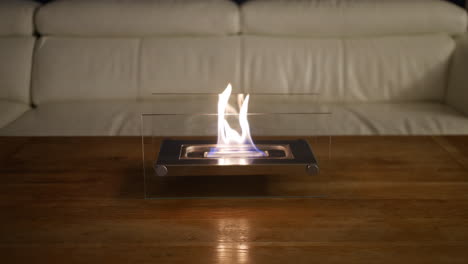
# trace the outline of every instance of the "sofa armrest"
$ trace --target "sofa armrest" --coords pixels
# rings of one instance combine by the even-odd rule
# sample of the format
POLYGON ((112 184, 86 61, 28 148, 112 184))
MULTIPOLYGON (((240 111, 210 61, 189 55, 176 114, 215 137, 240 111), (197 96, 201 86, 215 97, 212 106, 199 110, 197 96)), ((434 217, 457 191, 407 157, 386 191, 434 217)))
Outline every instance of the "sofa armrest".
POLYGON ((466 34, 457 38, 457 45, 452 62, 449 78, 448 89, 446 98, 446 102, 453 107, 467 115, 468 115, 468 34, 466 34))

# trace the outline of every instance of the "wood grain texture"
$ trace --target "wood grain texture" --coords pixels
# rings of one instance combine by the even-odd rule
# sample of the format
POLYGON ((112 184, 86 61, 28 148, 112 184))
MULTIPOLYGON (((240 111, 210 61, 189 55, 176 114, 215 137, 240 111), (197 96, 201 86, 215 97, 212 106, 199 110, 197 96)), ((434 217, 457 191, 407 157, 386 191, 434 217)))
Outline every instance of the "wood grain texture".
POLYGON ((123 137, 41 138, 0 138, 0 254, 4 263, 284 263, 468 263, 468 142, 468 136, 453 137, 333 137, 332 160, 325 165, 321 175, 322 179, 300 188, 325 189, 330 195, 320 199, 211 199, 143 200, 143 189, 140 138, 123 137))

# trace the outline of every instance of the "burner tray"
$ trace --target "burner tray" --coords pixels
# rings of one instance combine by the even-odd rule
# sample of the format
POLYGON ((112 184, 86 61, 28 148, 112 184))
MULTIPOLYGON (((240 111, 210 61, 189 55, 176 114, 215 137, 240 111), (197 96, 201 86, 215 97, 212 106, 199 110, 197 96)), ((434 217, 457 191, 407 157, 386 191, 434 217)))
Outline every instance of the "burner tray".
POLYGON ((202 159, 209 159, 232 158, 247 158, 245 155, 251 155, 253 156, 248 158, 263 159, 294 159, 294 156, 291 151, 289 144, 277 145, 270 144, 266 145, 262 144, 256 145, 259 151, 253 154, 248 151, 244 151, 236 149, 231 154, 221 155, 216 155, 216 154, 209 156, 208 154, 212 148, 216 148, 217 144, 207 144, 187 145, 183 144, 181 150, 180 159, 193 159, 197 160, 202 159))
POLYGON ((314 155, 310 146, 306 140, 261 140, 255 141, 257 147, 264 155, 244 157, 235 153, 228 156, 207 156, 212 148, 216 147, 216 142, 208 140, 176 140, 166 139, 161 143, 159 154, 154 165, 156 175, 161 176, 194 176, 217 175, 260 175, 293 172, 298 169, 305 170, 308 174, 313 175, 318 173, 318 165, 314 155))

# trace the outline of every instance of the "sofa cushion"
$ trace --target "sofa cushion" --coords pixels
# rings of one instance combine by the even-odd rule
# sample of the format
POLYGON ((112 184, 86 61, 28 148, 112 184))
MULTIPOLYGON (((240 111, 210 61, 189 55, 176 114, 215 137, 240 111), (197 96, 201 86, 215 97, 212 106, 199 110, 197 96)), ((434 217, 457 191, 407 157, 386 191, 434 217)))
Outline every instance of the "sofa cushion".
POLYGON ((146 98, 154 93, 212 93, 216 94, 223 90, 228 83, 232 83, 234 92, 239 92, 241 87, 240 82, 240 71, 241 67, 240 63, 240 38, 235 36, 228 37, 209 37, 199 38, 191 37, 169 38, 146 38, 142 40, 140 51, 140 81, 139 98, 146 98))
MULTIPOLYGON (((0 131, 0 135, 24 135, 47 136, 98 135, 108 136, 125 135, 131 135, 136 136, 141 135, 141 114, 157 112, 162 113, 191 113, 206 110, 208 106, 216 107, 216 101, 217 97, 212 98, 211 103, 208 105, 206 99, 196 100, 191 100, 190 97, 173 99, 169 96, 151 103, 121 100, 111 101, 99 101, 77 102, 55 103, 42 104, 37 108, 28 112, 18 120, 4 129, 0 131)), ((158 125, 167 131, 169 124, 162 122, 158 125)), ((200 122, 198 126, 204 126, 200 122)))
MULTIPOLYGON (((398 135, 468 134, 468 118, 444 104, 433 103, 355 104, 325 104, 318 107, 331 112, 331 115, 292 115, 275 116, 265 119, 253 116, 249 117, 253 135, 398 135)), ((189 98, 184 100, 172 98, 167 98, 152 102, 140 103, 133 101, 57 103, 44 104, 37 108, 29 111, 17 120, 6 127, 0 130, 0 135, 49 136, 109 136, 122 135, 137 136, 141 135, 141 113, 183 113, 190 114, 202 112, 215 112, 209 109, 216 108, 216 98, 196 100, 189 98)), ((199 135, 216 135, 216 115, 207 118, 198 116, 185 117, 181 116, 173 116, 150 118, 146 116, 143 131, 147 135, 152 134, 166 136, 199 135)), ((311 112, 314 106, 313 102, 303 99, 292 101, 283 100, 275 102, 269 99, 267 104, 251 104, 251 112, 265 111, 286 112, 311 112)))
POLYGON ((150 1, 136 0, 81 0, 77 1, 69 0, 58 0, 45 5, 37 12, 36 21, 39 32, 44 35, 79 36, 143 36, 166 35, 217 35, 234 34, 239 32, 239 13, 236 4, 228 0, 156 0, 150 1))
POLYGON ((459 34, 467 31, 467 18, 466 11, 446 1, 440 0, 391 0, 386 1, 366 0, 335 0, 331 1, 313 0, 252 0, 244 4, 241 9, 242 25, 242 31, 247 34, 331 37, 372 36, 379 35, 406 35, 424 33, 440 33, 459 34))
POLYGON ((217 36, 215 37, 115 38, 94 38, 44 37, 40 39, 36 49, 32 87, 33 103, 38 104, 50 102, 89 100, 139 99, 151 97, 152 93, 217 93, 226 87, 227 83, 231 82, 236 90, 239 89, 240 69, 239 55, 240 41, 238 36, 217 36))
POLYGON ((0 36, 21 36, 32 35, 34 31, 33 20, 33 15, 36 7, 40 5, 36 2, 27 0, 2 0, 0 3, 0 36))
POLYGON ((38 104, 49 101, 115 99, 137 99, 138 55, 139 40, 130 38, 115 38, 111 39, 97 38, 52 38, 46 37, 40 39, 36 49, 35 56, 32 87, 33 103, 38 104))
POLYGON ((455 135, 468 133, 468 120, 467 116, 444 104, 434 103, 389 103, 377 104, 345 104, 333 114, 332 130, 336 134, 345 134, 358 135, 455 135))
POLYGON ((454 54, 452 62, 449 82, 449 86, 447 92, 447 103, 468 115, 468 77, 467 73, 468 67, 468 34, 466 34, 457 38, 457 48, 454 54))
POLYGON ((15 120, 30 108, 30 80, 32 64, 32 57, 35 39, 32 35, 34 31, 33 22, 34 11, 39 4, 33 1, 21 0, 4 0, 0 2, 0 128, 15 120))
MULTIPOLYGON (((0 101, 0 128, 4 127, 5 126, 15 120, 23 114, 28 110, 31 108, 26 104, 22 103, 18 103, 1 100, 0 101)), ((12 133, 11 135, 13 136, 16 134, 12 133)))
POLYGON ((34 39, 31 37, 0 37, 0 99, 17 102, 20 102, 28 104, 30 101, 30 81, 32 58, 34 43, 34 39))
POLYGON ((243 84, 247 93, 319 93, 322 101, 372 102, 383 101, 391 102, 412 101, 443 101, 448 75, 450 60, 456 44, 452 38, 446 35, 416 35, 414 36, 397 36, 341 39, 333 38, 285 38, 261 36, 245 36, 243 41, 244 53, 243 84))

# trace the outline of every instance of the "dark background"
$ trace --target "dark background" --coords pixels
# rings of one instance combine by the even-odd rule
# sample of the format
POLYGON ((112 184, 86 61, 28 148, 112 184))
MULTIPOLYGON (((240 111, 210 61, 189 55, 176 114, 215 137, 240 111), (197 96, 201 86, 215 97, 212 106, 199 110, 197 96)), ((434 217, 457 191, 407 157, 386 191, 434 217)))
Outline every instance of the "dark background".
MULTIPOLYGON (((465 5, 465 0, 446 0, 452 2, 456 4, 464 7, 465 5)), ((44 3, 52 1, 50 0, 36 0, 36 1, 44 3)), ((235 2, 240 3, 245 2, 248 0, 232 0, 235 2)), ((388 0, 390 1, 392 0, 388 0)))
POLYGON ((456 4, 464 7, 465 5, 465 0, 450 0, 450 2, 456 3, 456 4))

